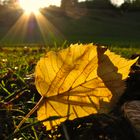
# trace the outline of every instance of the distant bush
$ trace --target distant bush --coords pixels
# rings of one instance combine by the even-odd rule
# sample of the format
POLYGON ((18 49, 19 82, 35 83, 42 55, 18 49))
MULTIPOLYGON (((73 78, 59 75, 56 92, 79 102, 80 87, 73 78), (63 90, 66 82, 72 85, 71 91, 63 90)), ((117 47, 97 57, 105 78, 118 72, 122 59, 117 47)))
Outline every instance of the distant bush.
POLYGON ((132 1, 126 1, 122 4, 120 8, 125 11, 140 11, 140 0, 133 0, 135 1, 130 2, 132 1))
POLYGON ((113 9, 116 7, 109 1, 111 0, 89 0, 88 2, 88 0, 84 2, 80 2, 79 5, 80 7, 84 7, 85 6, 89 9, 113 9))

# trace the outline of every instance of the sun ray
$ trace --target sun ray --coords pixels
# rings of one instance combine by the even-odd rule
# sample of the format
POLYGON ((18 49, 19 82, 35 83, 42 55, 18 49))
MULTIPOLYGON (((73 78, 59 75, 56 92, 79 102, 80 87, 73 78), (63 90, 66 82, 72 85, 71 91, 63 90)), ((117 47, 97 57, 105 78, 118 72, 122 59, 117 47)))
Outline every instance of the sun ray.
POLYGON ((36 17, 36 20, 38 24, 38 26, 41 32, 42 37, 45 43, 47 43, 51 41, 52 43, 52 41, 55 42, 62 42, 60 41, 65 39, 65 38, 63 34, 46 18, 48 17, 46 17, 42 14, 40 13, 34 17, 36 17), (46 39, 47 37, 47 41, 46 39))
MULTIPOLYGON (((53 14, 51 16, 53 17, 48 19, 46 13, 50 11, 45 11, 44 10, 42 14, 40 10, 39 12, 39 7, 41 7, 38 2, 38 6, 34 5, 36 7, 32 8, 31 3, 26 8, 26 9, 16 22, 9 30, 5 37, 0 41, 5 42, 17 44, 18 42, 19 44, 24 43, 30 43, 49 44, 55 44, 64 42, 65 38, 61 32, 57 29, 57 23, 55 23, 55 25, 51 23, 51 20, 54 19, 53 14)), ((26 1, 25 5, 23 3, 23 8, 24 10, 24 6, 26 6, 27 2, 26 0, 20 0, 20 2, 26 1)), ((31 1, 33 2, 33 0, 30 0, 31 1)), ((28 0, 28 2, 30 1, 28 0)))
POLYGON ((21 17, 20 15, 20 17, 16 22, 10 29, 1 41, 2 42, 13 43, 16 38, 16 42, 22 43, 24 40, 25 35, 27 30, 28 20, 29 22, 29 18, 24 12, 24 15, 23 13, 21 17))

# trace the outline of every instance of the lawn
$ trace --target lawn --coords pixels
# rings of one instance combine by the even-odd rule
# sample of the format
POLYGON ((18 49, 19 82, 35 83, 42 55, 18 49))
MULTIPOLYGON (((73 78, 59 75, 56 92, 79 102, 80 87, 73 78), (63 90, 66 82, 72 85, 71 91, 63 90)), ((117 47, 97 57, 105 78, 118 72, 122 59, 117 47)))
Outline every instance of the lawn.
POLYGON ((25 30, 24 24, 27 22, 24 18, 19 20, 21 13, 20 13, 15 16, 15 12, 8 15, 9 17, 7 22, 5 18, 3 22, 7 23, 0 26, 0 31, 1 44, 24 44, 33 43, 38 44, 53 45, 55 41, 56 43, 61 45, 65 41, 71 43, 75 43, 79 42, 86 43, 93 42, 97 44, 101 44, 110 46, 131 47, 140 47, 140 29, 139 31, 140 23, 140 12, 124 12, 117 10, 94 9, 90 10, 84 9, 79 9, 76 14, 72 13, 71 16, 64 13, 60 10, 55 10, 49 9, 42 12, 44 17, 38 17, 39 24, 32 15, 29 20, 25 30), (15 23, 16 19, 18 21, 16 25, 15 23), (30 26, 32 26, 32 31, 30 30, 30 26))
MULTIPOLYGON (((43 53, 44 53, 44 49, 42 48, 36 47, 33 49, 31 49, 27 47, 21 48, 10 48, 6 47, 8 48, 1 48, 0 57, 0 68, 1 66, 0 75, 0 92, 1 90, 0 99, 0 122, 1 126, 0 131, 0 138, 3 139, 12 139, 16 136, 12 136, 13 131, 15 128, 15 126, 28 111, 34 106, 36 102, 39 98, 39 94, 38 94, 34 85, 34 76, 33 76, 35 64, 43 53)), ((30 133, 28 136, 27 132, 19 135, 21 136, 17 136, 18 138, 22 137, 25 139, 36 137, 33 126, 31 132, 32 130, 33 136, 30 133)), ((33 121, 32 118, 31 121, 33 121)))
MULTIPOLYGON (((61 135, 60 139, 61 138, 65 138, 64 135, 64 131, 66 130, 60 130, 63 128, 59 128, 58 131, 54 130, 54 132, 50 131, 46 132, 41 122, 36 121, 36 111, 26 122, 23 126, 18 133, 13 134, 13 132, 16 126, 30 110, 37 102, 39 100, 40 96, 35 87, 34 82, 34 77, 33 73, 34 73, 35 66, 40 57, 50 50, 54 50, 61 49, 67 46, 65 43, 65 46, 58 47, 54 48, 45 46, 23 46, 17 47, 19 46, 13 47, 2 47, 0 53, 0 69, 1 67, 0 76, 0 92, 1 90, 0 99, 0 123, 1 125, 0 138, 5 139, 21 138, 26 139, 34 139, 38 140, 44 138, 49 137, 54 139, 57 135, 59 138, 59 132, 61 135)), ((120 47, 110 46, 109 48, 113 51, 120 54, 125 57, 128 58, 133 54, 140 53, 140 50, 137 48, 124 48, 120 47)), ((96 119, 102 118, 103 120, 107 117, 98 115, 92 118, 93 123, 96 119)), ((86 129, 88 129, 89 125, 88 127, 87 125, 85 130, 83 130, 86 134, 86 129)), ((75 131, 78 131, 79 133, 83 132, 79 129, 75 131)), ((78 121, 76 120, 75 119, 76 122, 71 122, 73 125, 78 121)), ((78 122, 82 123, 80 119, 78 122)), ((52 119, 56 119, 55 116, 54 118, 50 118, 52 119)), ((87 121, 87 118, 85 118, 85 121, 87 121)), ((114 121, 113 119, 113 123, 115 123, 114 121)), ((112 119, 114 118, 109 118, 112 119)), ((108 123, 110 122, 105 122, 108 123)), ((112 122, 111 125, 112 127, 112 122)))

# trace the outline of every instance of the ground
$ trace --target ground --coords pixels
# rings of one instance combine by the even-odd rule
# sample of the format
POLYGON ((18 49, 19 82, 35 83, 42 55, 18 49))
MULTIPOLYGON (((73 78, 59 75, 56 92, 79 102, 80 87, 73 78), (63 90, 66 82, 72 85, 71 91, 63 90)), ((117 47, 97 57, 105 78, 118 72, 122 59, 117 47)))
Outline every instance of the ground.
MULTIPOLYGON (((52 131, 46 131, 42 123, 36 120, 36 113, 34 113, 17 133, 13 134, 15 127, 19 122, 30 110, 36 103, 39 100, 40 96, 35 87, 34 82, 34 74, 33 76, 35 66, 40 57, 47 51, 51 49, 40 46, 33 47, 29 47, 25 46, 26 47, 20 47, 15 48, 11 47, 5 47, 1 48, 0 57, 0 65, 1 69, 0 80, 0 92, 1 90, 0 99, 0 128, 1 126, 0 133, 0 138, 3 139, 23 138, 24 139, 42 139, 48 137, 48 139, 67 139, 68 136, 71 139, 80 140, 89 139, 106 140, 104 139, 112 140, 131 139, 129 140, 135 139, 135 137, 130 124, 124 117, 124 116, 120 109, 124 102, 132 100, 140 100, 140 90, 139 85, 140 81, 139 76, 140 78, 140 71, 139 73, 140 68, 138 63, 133 66, 131 71, 130 76, 127 81, 127 88, 124 94, 121 98, 116 106, 113 111, 108 114, 102 114, 92 115, 82 118, 76 119, 72 121, 67 121, 62 124, 56 129, 52 131), (128 128, 127 130, 124 128, 128 128)), ((128 48, 128 54, 124 57, 128 57, 132 53, 128 48)), ((49 120, 58 119, 55 116, 49 120)), ((131 57, 134 58, 138 56, 136 54, 131 57)), ((122 52, 120 52, 124 55, 122 48, 122 52)))

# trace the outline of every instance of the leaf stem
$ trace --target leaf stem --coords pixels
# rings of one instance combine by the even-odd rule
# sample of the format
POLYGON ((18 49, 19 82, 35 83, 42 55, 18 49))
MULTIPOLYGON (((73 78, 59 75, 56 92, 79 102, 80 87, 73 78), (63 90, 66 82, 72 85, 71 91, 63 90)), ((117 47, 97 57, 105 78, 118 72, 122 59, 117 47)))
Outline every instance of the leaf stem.
POLYGON ((14 133, 16 133, 25 121, 37 110, 44 101, 45 97, 43 96, 42 96, 35 106, 31 109, 31 110, 22 120, 18 125, 15 130, 14 133))

